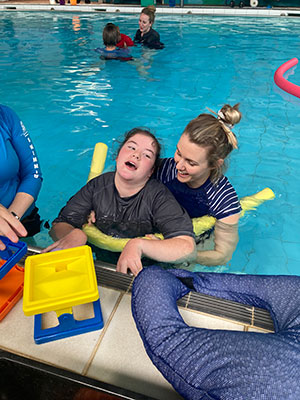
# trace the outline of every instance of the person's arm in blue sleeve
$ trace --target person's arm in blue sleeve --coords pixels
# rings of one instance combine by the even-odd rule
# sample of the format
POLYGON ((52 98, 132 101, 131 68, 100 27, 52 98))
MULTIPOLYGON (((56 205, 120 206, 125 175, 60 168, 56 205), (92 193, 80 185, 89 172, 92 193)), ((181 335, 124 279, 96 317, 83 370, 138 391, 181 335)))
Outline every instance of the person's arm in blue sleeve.
POLYGON ((34 146, 26 129, 14 111, 7 107, 5 115, 6 121, 5 121, 10 130, 12 144, 19 159, 20 165, 19 171, 20 183, 15 198, 9 207, 9 211, 13 211, 21 218, 34 201, 36 200, 41 188, 42 180, 41 172, 38 160, 34 146))

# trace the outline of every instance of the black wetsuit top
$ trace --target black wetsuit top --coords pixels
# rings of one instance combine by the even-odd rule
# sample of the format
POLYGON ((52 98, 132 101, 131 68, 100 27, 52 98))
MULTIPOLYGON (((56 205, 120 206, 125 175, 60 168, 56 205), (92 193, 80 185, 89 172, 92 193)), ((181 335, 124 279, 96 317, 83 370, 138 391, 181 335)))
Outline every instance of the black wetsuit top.
POLYGON ((160 42, 160 36, 158 32, 151 28, 150 29, 147 33, 142 36, 141 35, 141 31, 138 29, 135 35, 134 40, 135 43, 140 43, 145 46, 151 49, 162 49, 164 48, 164 44, 160 42))
POLYGON ((114 182, 115 172, 108 172, 91 180, 70 199, 53 222, 66 222, 77 228, 81 228, 87 221, 87 217, 93 209, 96 215, 96 221, 95 225, 105 234, 116 237, 131 238, 159 232, 163 234, 165 238, 170 238, 182 235, 194 237, 192 222, 186 211, 179 205, 169 190, 160 182, 154 179, 150 179, 146 184, 144 188, 134 195, 126 198, 121 198, 115 186, 114 182))

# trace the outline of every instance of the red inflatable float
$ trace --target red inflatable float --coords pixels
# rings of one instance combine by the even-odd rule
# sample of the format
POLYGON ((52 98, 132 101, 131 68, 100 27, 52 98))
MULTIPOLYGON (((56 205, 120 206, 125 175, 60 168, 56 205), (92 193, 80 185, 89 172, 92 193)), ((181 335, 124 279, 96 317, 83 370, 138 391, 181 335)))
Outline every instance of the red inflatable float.
POLYGON ((274 75, 274 80, 277 86, 288 93, 300 98, 300 86, 297 85, 290 82, 283 77, 283 74, 298 63, 298 59, 296 58, 292 58, 292 59, 286 62, 279 67, 276 71, 274 75))

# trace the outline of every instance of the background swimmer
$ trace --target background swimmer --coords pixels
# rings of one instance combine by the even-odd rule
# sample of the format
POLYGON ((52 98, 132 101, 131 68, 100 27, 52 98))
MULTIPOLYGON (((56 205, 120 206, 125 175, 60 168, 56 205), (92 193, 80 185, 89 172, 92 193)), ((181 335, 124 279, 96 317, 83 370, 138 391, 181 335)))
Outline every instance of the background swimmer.
POLYGON ((103 38, 103 42, 106 48, 98 48, 94 51, 100 52, 101 58, 108 59, 118 59, 123 61, 132 59, 129 49, 117 47, 120 41, 120 32, 118 27, 112 23, 109 23, 104 27, 102 36, 103 38))
POLYGON ((119 34, 119 41, 116 46, 120 48, 125 48, 129 47, 134 46, 134 43, 130 37, 124 34, 120 33, 119 27, 117 25, 117 27, 119 34))
POLYGON ((152 28, 155 18, 155 14, 156 8, 153 6, 149 6, 142 9, 139 20, 139 28, 136 33, 134 39, 134 43, 139 43, 149 48, 154 49, 160 49, 164 48, 164 44, 160 42, 160 37, 159 33, 152 28))

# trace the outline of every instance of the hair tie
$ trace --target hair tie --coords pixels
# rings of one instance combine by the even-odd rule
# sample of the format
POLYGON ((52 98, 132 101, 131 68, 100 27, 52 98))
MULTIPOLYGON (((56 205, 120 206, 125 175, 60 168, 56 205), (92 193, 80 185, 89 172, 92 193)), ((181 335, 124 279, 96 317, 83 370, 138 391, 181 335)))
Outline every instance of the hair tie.
POLYGON ((220 109, 217 114, 219 120, 221 120, 230 130, 232 129, 234 125, 227 122, 226 123, 226 119, 223 112, 220 109))
POLYGON ((227 137, 229 144, 231 144, 234 150, 238 148, 237 144, 237 140, 235 135, 228 126, 231 124, 227 124, 221 119, 219 119, 219 121, 227 137))
POLYGON ((234 150, 238 148, 237 144, 237 140, 235 135, 232 131, 233 125, 227 122, 226 121, 224 114, 220 109, 218 112, 218 113, 207 107, 206 107, 209 111, 216 115, 218 120, 220 123, 227 137, 229 144, 231 144, 234 150))

